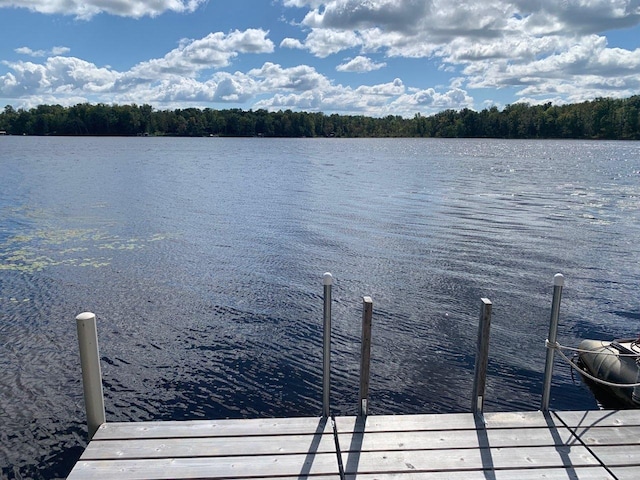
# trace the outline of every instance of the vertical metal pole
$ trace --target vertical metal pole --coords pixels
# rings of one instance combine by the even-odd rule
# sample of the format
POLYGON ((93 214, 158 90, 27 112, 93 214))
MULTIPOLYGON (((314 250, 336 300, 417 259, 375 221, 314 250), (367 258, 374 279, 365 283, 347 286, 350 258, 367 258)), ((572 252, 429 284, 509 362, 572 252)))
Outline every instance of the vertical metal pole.
POLYGON ((106 422, 105 413, 101 373, 95 313, 86 312, 76 316, 77 329, 81 363, 85 404, 86 409, 89 440, 93 437, 99 426, 106 422))
POLYGON ((639 356, 636 360, 636 366, 637 370, 636 381, 635 380, 636 385, 633 389, 632 394, 632 400, 636 405, 640 406, 640 384, 640 370, 640 358, 639 356))
POLYGON ((323 338, 323 416, 327 418, 330 414, 330 361, 331 339, 331 298, 333 278, 330 272, 323 275, 324 291, 324 315, 323 338))
POLYGON ((541 411, 548 411, 549 407, 551 382, 552 378, 555 348, 557 340, 557 333, 559 318, 559 312, 563 286, 564 284, 564 276, 559 273, 554 276, 554 286, 550 324, 548 337, 546 343, 547 350, 542 394, 541 407, 541 411))
POLYGON ((371 297, 365 296, 363 299, 362 326, 361 353, 360 378, 359 401, 359 411, 358 415, 363 416, 367 416, 368 404, 368 398, 370 371, 371 338, 372 320, 372 315, 373 303, 371 297))
POLYGON ((492 308, 492 302, 486 298, 482 298, 477 341, 474 380, 472 398, 472 413, 483 415, 484 400, 485 395, 489 348, 490 329, 492 308))

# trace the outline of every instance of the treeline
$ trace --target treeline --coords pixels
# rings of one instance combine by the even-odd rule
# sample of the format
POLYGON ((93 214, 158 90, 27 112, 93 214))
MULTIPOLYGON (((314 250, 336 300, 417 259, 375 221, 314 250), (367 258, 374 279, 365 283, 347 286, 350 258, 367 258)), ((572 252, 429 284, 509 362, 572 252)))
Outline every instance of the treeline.
POLYGON ((543 105, 513 104, 501 110, 494 107, 477 112, 466 108, 459 111, 446 110, 431 116, 415 115, 412 119, 398 116, 374 117, 286 111, 273 112, 233 109, 221 110, 192 108, 172 110, 156 110, 149 105, 114 105, 82 103, 68 108, 58 105, 43 105, 30 109, 16 109, 8 105, 0 115, 0 131, 13 135, 103 135, 126 136, 149 135, 184 136, 253 136, 276 137, 438 137, 461 138, 511 138, 530 139, 545 138, 588 139, 613 139, 640 140, 640 95, 625 99, 601 98, 583 103, 558 106, 548 103, 543 105))

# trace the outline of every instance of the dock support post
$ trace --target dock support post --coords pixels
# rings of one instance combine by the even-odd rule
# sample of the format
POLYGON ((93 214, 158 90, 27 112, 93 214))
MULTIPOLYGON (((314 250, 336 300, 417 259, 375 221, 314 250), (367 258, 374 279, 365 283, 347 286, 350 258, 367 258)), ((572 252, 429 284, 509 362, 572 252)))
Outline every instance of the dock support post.
POLYGON ((559 273, 554 276, 554 286, 551 315, 548 338, 545 343, 547 349, 541 405, 541 409, 544 413, 549 410, 550 392, 553 368, 555 349, 557 342, 557 332, 559 320, 559 312, 563 286, 564 284, 564 276, 559 273))
POLYGON ((331 333, 331 296, 332 292, 333 276, 328 272, 323 275, 324 293, 324 305, 323 346, 323 417, 329 417, 330 413, 330 367, 331 333))
POLYGON ((89 441, 93 437, 99 426, 106 422, 104 403, 101 372, 95 314, 88 312, 84 312, 77 316, 76 319, 81 365, 83 382, 83 387, 87 420, 89 441))
POLYGON ((358 416, 366 416, 368 409, 368 395, 369 389, 370 367, 371 341, 373 303, 371 297, 365 296, 363 299, 362 326, 361 353, 360 378, 359 399, 359 407, 358 416))
POLYGON ((477 344, 475 363, 474 380, 472 398, 472 412, 475 414, 483 415, 484 402, 486 385, 486 379, 488 362, 490 330, 492 307, 492 302, 487 298, 481 298, 481 308, 479 322, 477 344))

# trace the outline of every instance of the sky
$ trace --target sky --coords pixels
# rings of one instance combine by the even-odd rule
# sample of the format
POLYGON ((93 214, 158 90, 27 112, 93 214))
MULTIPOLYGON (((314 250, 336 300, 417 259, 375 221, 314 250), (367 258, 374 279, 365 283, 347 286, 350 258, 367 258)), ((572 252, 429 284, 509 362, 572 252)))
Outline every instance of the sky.
POLYGON ((381 117, 389 115, 430 115, 446 109, 481 109, 521 102, 567 104, 603 97, 622 98, 640 94, 640 0, 171 0, 0 0, 0 107, 31 108, 41 104, 75 105, 79 103, 148 104, 159 110, 185 108, 292 110, 381 117))

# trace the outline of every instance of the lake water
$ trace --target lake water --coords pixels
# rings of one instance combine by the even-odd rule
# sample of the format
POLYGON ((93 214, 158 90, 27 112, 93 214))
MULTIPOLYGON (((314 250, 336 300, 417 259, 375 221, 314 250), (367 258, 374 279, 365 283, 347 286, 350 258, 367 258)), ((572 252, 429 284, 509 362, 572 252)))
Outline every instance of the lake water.
MULTIPOLYGON (((108 421, 321 415, 322 394, 322 274, 333 272, 332 412, 355 415, 358 389, 362 295, 370 295, 374 302, 370 414, 469 411, 480 297, 492 299, 493 311, 486 411, 539 408, 554 273, 566 274, 558 341, 575 346, 580 339, 638 335, 640 328, 640 143, 612 142, 401 139, 277 139, 57 138, 1 137, 0 148, 0 478, 64 478, 87 443, 75 320, 77 313, 93 310, 97 315, 108 421)), ((557 360, 550 406, 556 409, 598 409, 591 392, 557 360)))

